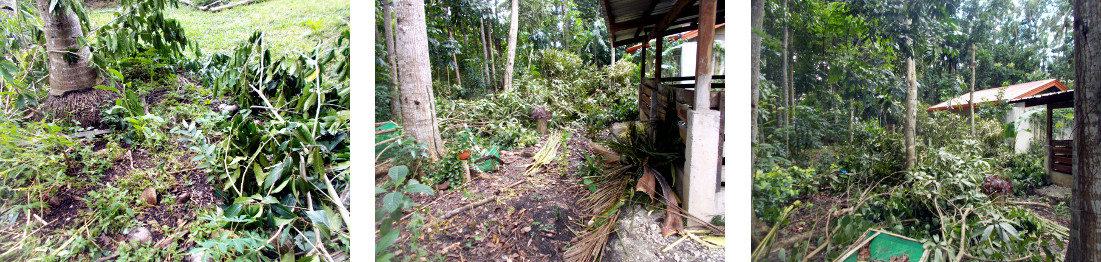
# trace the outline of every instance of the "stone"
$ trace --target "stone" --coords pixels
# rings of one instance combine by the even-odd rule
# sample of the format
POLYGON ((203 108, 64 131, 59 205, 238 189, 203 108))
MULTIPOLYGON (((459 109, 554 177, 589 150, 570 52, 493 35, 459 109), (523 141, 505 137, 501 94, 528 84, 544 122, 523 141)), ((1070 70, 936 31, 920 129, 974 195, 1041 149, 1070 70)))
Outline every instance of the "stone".
POLYGON ((152 243, 152 234, 148 228, 144 227, 139 227, 137 228, 131 229, 129 233, 127 233, 127 239, 131 244, 135 243, 144 244, 148 244, 152 243))

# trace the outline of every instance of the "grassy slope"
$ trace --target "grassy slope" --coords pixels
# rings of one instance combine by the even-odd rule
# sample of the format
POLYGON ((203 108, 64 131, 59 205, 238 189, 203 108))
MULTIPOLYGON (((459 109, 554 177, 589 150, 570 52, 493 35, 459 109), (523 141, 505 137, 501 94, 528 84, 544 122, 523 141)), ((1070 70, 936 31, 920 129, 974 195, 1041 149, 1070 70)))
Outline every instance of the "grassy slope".
MULTIPOLYGON (((166 17, 179 20, 186 31, 189 40, 198 43, 204 54, 217 53, 227 53, 240 43, 248 38, 254 31, 264 31, 270 48, 279 54, 293 53, 293 50, 307 50, 314 47, 315 43, 323 36, 333 36, 339 34, 336 30, 338 25, 349 19, 350 13, 350 1, 344 0, 268 0, 257 3, 236 7, 216 13, 201 11, 181 4, 179 8, 166 10, 166 17), (320 32, 315 33, 311 22, 320 24, 320 32)), ((114 13, 107 11, 115 7, 102 10, 88 10, 93 28, 114 19, 114 13)))

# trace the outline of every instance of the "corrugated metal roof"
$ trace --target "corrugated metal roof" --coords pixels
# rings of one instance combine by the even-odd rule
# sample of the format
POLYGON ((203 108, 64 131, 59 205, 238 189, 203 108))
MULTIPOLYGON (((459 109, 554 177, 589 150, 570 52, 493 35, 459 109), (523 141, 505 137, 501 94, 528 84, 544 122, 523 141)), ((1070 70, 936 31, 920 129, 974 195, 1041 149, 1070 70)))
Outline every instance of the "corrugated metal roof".
POLYGON ((1030 106, 1045 105, 1054 103, 1067 102, 1074 102, 1074 89, 1064 91, 1055 92, 1039 95, 1018 99, 1011 100, 1007 103, 1025 103, 1025 106, 1030 106))
MULTIPOLYGON (((975 91, 974 99, 977 104, 991 103, 1004 100, 1010 100, 1021 99, 1045 92, 1052 88, 1062 91, 1069 90, 1062 83, 1055 79, 1048 79, 1044 80, 1036 81, 1007 86, 975 91), (1002 94, 1001 99, 998 98, 1000 93, 1002 94)), ((970 91, 960 96, 927 108, 927 112, 946 110, 958 110, 967 109, 971 106, 968 102, 970 98, 970 91)))
MULTIPOLYGON (((687 32, 669 36, 666 38, 675 39, 679 39, 687 41, 693 39, 698 36, 698 30, 694 30, 687 32)), ((625 52, 632 53, 636 51, 642 47, 642 43, 640 43, 625 49, 625 52)), ((726 23, 722 23, 715 26, 716 29, 723 27, 726 23)))
MULTIPOLYGON (((642 42, 650 31, 673 9, 676 4, 677 0, 601 0, 608 23, 608 27, 612 36, 614 46, 628 45, 642 42)), ((666 35, 687 31, 696 28, 695 22, 699 20, 699 0, 694 0, 687 6, 683 8, 676 18, 668 26, 665 31, 666 35)), ((717 1, 716 15, 716 23, 724 23, 724 17, 725 1, 717 1)))

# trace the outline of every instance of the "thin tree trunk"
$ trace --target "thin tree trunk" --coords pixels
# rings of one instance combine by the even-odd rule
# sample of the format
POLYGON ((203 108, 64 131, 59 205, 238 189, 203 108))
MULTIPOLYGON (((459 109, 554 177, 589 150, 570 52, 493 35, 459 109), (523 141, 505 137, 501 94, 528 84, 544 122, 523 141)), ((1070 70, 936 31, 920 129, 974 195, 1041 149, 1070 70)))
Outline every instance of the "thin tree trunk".
POLYGON ((80 40, 84 35, 77 15, 68 8, 59 8, 52 13, 48 12, 50 0, 36 0, 37 6, 43 23, 50 68, 50 75, 49 80, 50 86, 49 95, 54 96, 61 96, 68 92, 92 89, 97 79, 97 74, 94 69, 89 66, 91 53, 88 46, 80 44, 80 40), (73 49, 78 50, 74 52, 68 51, 73 49))
POLYGON ((507 92, 512 89, 512 76, 514 68, 517 41, 518 25, 518 12, 519 14, 518 4, 519 0, 511 0, 510 25, 509 38, 507 56, 507 60, 504 79, 504 91, 507 92))
MULTIPOLYGON (((453 67, 455 75, 456 75, 456 81, 458 85, 460 88, 463 86, 460 72, 460 65, 457 60, 457 55, 454 53, 452 53, 451 56, 454 67, 453 67)), ((452 40, 454 40, 452 32, 449 28, 448 33, 448 37, 452 40)))
MULTIPOLYGON (((906 105, 906 111, 904 129, 906 160, 905 165, 907 169, 912 168, 916 161, 915 140, 917 101, 917 89, 916 70, 913 55, 909 55, 906 59, 906 74, 907 82, 906 105)), ((908 49, 912 44, 912 39, 906 38, 906 45, 908 49)))
MULTIPOLYGON (((789 59, 790 59, 788 51, 789 45, 789 32, 786 20, 783 24, 782 49, 781 64, 781 79, 782 93, 781 104, 784 108, 780 110, 781 116, 781 126, 785 128, 790 127, 790 114, 791 106, 789 98, 790 97, 789 80, 788 73, 789 75, 789 59)), ((784 137, 785 149, 788 145, 789 141, 789 136, 785 130, 784 137)), ((785 13, 787 13, 787 0, 783 0, 782 6, 785 13)))
MULTIPOLYGON (((751 142, 755 144, 758 139, 759 129, 758 116, 760 81, 760 48, 762 36, 760 34, 763 30, 763 20, 764 4, 765 0, 752 0, 753 5, 751 21, 752 25, 751 48, 752 48, 751 55, 751 109, 752 113, 751 130, 751 142)), ((755 159, 755 154, 752 154, 754 161, 755 159)))
MULTIPOLYGON (((499 76, 496 70, 496 61, 495 54, 497 51, 494 35, 494 28, 492 22, 486 29, 487 44, 489 44, 490 66, 491 71, 493 75, 494 86, 495 88, 499 87, 500 83, 498 78, 499 76)), ((497 17, 496 10, 497 0, 493 0, 491 5, 491 13, 494 19, 492 21, 497 21, 497 17)))
POLYGON ((969 101, 970 115, 969 114, 971 136, 974 138, 976 134, 974 129, 975 127, 974 115, 975 113, 974 107, 975 78, 976 69, 975 65, 976 65, 975 61, 976 45, 972 43, 971 48, 971 64, 970 62, 971 70, 971 76, 970 87, 971 85, 969 101))
POLYGON ((402 114, 407 133, 411 133, 417 142, 426 144, 428 156, 434 161, 444 154, 445 149, 438 130, 438 123, 435 116, 434 102, 432 86, 425 16, 424 2, 417 0, 396 0, 394 8, 396 18, 395 37, 396 59, 398 63, 399 80, 402 86, 401 90, 402 102, 402 114))
POLYGON ((392 1, 388 1, 383 5, 384 21, 384 31, 387 54, 388 52, 387 58, 390 68, 391 96, 391 100, 390 104, 391 108, 392 120, 398 120, 395 122, 400 122, 401 118, 400 91, 397 78, 398 74, 397 69, 397 64, 395 60, 394 37, 392 23, 392 1))
POLYGON ((485 28, 484 21, 480 21, 480 39, 482 43, 484 75, 483 81, 487 82, 487 86, 492 86, 493 80, 493 74, 491 74, 490 65, 492 62, 489 55, 488 37, 486 36, 486 32, 485 28))
POLYGON ((1087 261, 1101 261, 1101 218, 1098 214, 1101 210, 1101 179, 1101 152, 1097 146, 1101 143, 1101 107, 1098 103, 1101 99, 1101 40, 1101 14, 1101 2, 1089 0, 1075 0, 1074 5, 1074 43, 1075 91, 1074 106, 1075 114, 1073 172, 1074 183, 1072 188, 1071 219, 1069 239, 1065 260, 1070 262, 1087 261))

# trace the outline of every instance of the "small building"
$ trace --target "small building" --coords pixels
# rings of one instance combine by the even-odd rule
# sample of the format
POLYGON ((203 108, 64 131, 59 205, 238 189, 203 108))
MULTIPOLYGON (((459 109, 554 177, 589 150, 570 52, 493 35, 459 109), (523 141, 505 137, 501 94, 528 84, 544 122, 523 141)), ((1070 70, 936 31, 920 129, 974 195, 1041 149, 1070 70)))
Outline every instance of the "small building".
MULTIPOLYGON (((986 105, 994 105, 1008 101, 1013 101, 1041 95, 1059 92, 1068 90, 1068 88, 1056 79, 1048 79, 1035 81, 975 91, 974 98, 976 108, 986 105)), ((1006 122, 1014 122, 1017 136, 1014 142, 1014 150, 1019 153, 1027 151, 1031 142, 1038 134, 1033 134, 1030 121, 1022 121, 1022 116, 1031 111, 1043 110, 1043 107, 1030 108, 1023 103, 1009 102, 1014 108, 1006 114, 1006 122)), ((971 103, 971 91, 962 95, 927 108, 926 112, 943 111, 948 111, 965 115, 970 113, 971 103)))
MULTIPOLYGON (((722 170, 723 164, 723 112, 725 108, 723 75, 714 75, 713 48, 716 37, 716 25, 725 22, 725 1, 709 0, 605 0, 601 2, 614 47, 648 43, 653 39, 658 39, 684 32, 698 30, 698 46, 694 55, 687 54, 697 58, 694 66, 682 69, 691 73, 687 76, 662 76, 662 65, 663 41, 655 41, 656 55, 653 64, 647 64, 646 53, 642 53, 640 67, 642 73, 639 89, 639 102, 640 120, 649 122, 650 139, 675 139, 679 135, 685 145, 685 159, 682 172, 676 172, 674 186, 683 203, 682 208, 693 216, 706 220, 716 215, 724 215, 722 202, 724 191, 722 170), (658 130, 680 130, 672 133, 656 134, 658 130)), ((689 220, 689 225, 696 222, 689 220)))
POLYGON ((1053 114, 1053 110, 1060 108, 1070 108, 1074 107, 1074 89, 1065 91, 1052 93, 1020 99, 1011 100, 1008 102, 1026 108, 1043 106, 1046 111, 1046 117, 1048 125, 1046 126, 1045 165, 1045 171, 1049 176, 1051 183, 1070 188, 1073 184, 1073 175, 1074 141, 1072 136, 1068 136, 1069 139, 1058 140, 1054 139, 1053 114))
MULTIPOLYGON (((673 54, 680 57, 676 59, 680 64, 673 65, 678 69, 680 77, 692 77, 695 75, 696 53, 697 53, 699 30, 694 30, 665 37, 669 39, 685 41, 680 46, 679 53, 673 54)), ((723 66, 724 53, 720 50, 716 50, 713 54, 713 75, 725 75, 725 66, 723 66)), ((725 41, 725 23, 715 25, 714 40, 717 44, 725 41)), ((624 52, 633 53, 642 49, 643 44, 642 43, 626 48, 624 52)), ((677 83, 692 83, 692 80, 686 80, 677 83)), ((646 47, 650 47, 650 43, 646 43, 646 47)))

